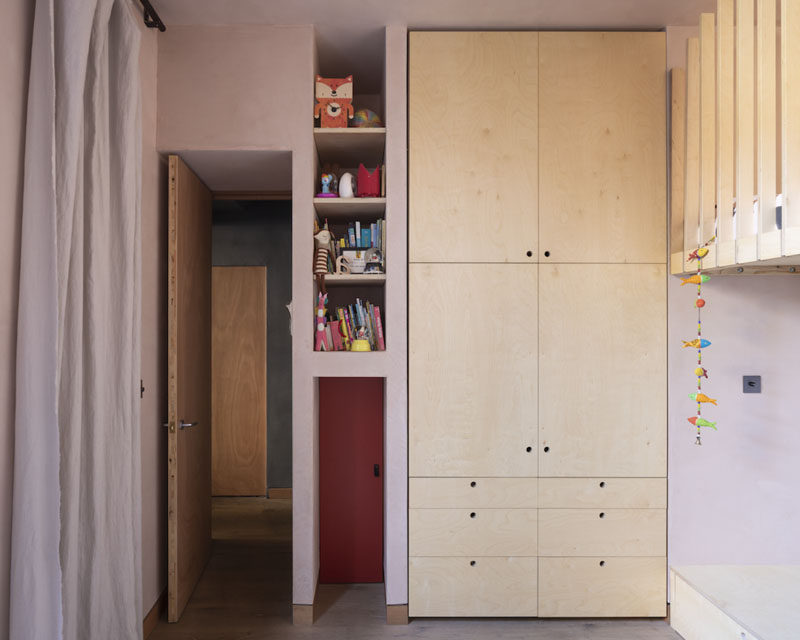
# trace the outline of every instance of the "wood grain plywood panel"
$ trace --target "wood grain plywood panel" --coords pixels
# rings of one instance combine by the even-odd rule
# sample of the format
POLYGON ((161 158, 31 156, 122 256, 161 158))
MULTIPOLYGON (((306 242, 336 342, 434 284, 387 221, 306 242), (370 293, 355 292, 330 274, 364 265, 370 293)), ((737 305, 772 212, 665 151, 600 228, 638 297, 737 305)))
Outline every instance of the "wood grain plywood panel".
POLYGON ((244 267, 213 267, 212 273, 212 495, 248 496, 266 495, 267 451, 267 269, 262 266, 244 267))
POLYGON ((782 212, 783 240, 782 255, 789 256, 800 254, 800 65, 796 64, 800 56, 800 2, 786 0, 781 3, 781 112, 782 144, 781 148, 782 160, 782 187, 784 196, 782 212))
POLYGON ((716 47, 717 89, 716 112, 717 133, 716 137, 717 175, 717 213, 718 225, 717 264, 721 266, 730 265, 735 262, 735 237, 733 225, 733 211, 735 199, 735 43, 734 16, 734 0, 718 0, 716 15, 716 47))
POLYGON ((537 509, 478 509, 409 509, 409 556, 537 556, 537 509))
POLYGON ((536 344, 537 309, 537 265, 411 264, 409 271, 409 475, 413 477, 535 477, 537 468, 537 367, 536 344))
POLYGON ((667 486, 665 478, 539 478, 539 507, 563 509, 572 508, 616 508, 667 509, 667 486))
POLYGON ((168 316, 168 619, 172 622, 178 620, 207 562, 211 547, 211 198, 211 192, 178 156, 169 156, 168 316), (181 422, 194 424, 184 429, 178 427, 181 422))
MULTIPOLYGON (((717 226, 716 193, 717 184, 716 173, 716 52, 715 15, 711 13, 702 13, 700 19, 700 127, 701 131, 700 152, 700 241, 702 245, 716 235, 717 226)), ((712 267, 716 265, 716 243, 709 247, 709 253, 703 261, 704 267, 712 267)))
POLYGON ((755 190, 755 139, 756 123, 755 86, 755 13, 754 0, 736 0, 736 167, 737 203, 734 227, 736 234, 736 263, 751 262, 757 260, 757 220, 753 206, 755 190))
POLYGON ((409 39, 409 261, 413 262, 534 262, 537 256, 538 148, 537 112, 538 94, 538 34, 530 32, 412 32, 409 39))
POLYGON ((687 43, 686 100, 685 151, 686 155, 684 166, 685 177, 684 182, 684 262, 689 253, 698 247, 700 219, 700 138, 700 51, 698 38, 688 38, 687 43))
POLYGON ((414 508, 537 508, 537 478, 409 478, 409 507, 414 508))
POLYGON ((648 558, 539 558, 539 617, 664 617, 666 613, 666 559, 662 557, 648 558))
POLYGON ((576 556, 657 556, 666 554, 666 509, 539 509, 539 556, 576 556))
POLYGON ((541 261, 548 261, 543 252, 550 251, 550 260, 557 262, 629 262, 666 263, 666 50, 664 33, 624 32, 540 33, 539 147, 541 152, 539 197, 541 261))
POLYGON ((423 617, 440 617, 451 616, 468 617, 537 616, 537 559, 524 557, 476 557, 472 558, 412 557, 409 562, 409 615, 423 617))
POLYGON ((776 23, 777 15, 776 0, 758 0, 757 12, 757 167, 759 203, 758 260, 777 258, 781 255, 781 236, 776 224, 777 166, 777 59, 776 23))
POLYGON ((539 468, 541 477, 666 477, 666 268, 661 265, 540 265, 539 380, 540 416, 539 468))
POLYGON ((680 255, 680 260, 673 259, 670 270, 672 274, 684 272, 683 257, 683 236, 684 232, 683 223, 684 191, 685 125, 686 76, 685 69, 675 68, 670 71, 671 96, 670 179, 670 251, 672 256, 680 255))

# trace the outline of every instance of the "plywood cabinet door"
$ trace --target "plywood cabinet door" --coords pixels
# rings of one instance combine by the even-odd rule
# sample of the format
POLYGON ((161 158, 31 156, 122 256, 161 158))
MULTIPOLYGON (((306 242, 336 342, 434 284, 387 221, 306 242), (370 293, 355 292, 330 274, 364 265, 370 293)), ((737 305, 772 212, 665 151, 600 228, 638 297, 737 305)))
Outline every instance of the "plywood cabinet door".
POLYGON ((409 437, 410 475, 418 477, 533 477, 537 470, 537 382, 536 332, 537 322, 537 265, 462 264, 411 264, 409 270, 409 437))
POLYGON ((539 175, 540 261, 593 263, 600 262, 663 263, 666 258, 666 124, 665 37, 663 33, 625 32, 548 33, 539 34, 539 146, 542 158, 539 175))
POLYGON ((541 477, 664 477, 666 471, 666 265, 563 265, 540 265, 539 302, 539 380, 540 432, 539 468, 541 477))
POLYGON ((534 262, 537 258, 538 104, 537 32, 412 32, 409 39, 409 258, 411 262, 534 262))

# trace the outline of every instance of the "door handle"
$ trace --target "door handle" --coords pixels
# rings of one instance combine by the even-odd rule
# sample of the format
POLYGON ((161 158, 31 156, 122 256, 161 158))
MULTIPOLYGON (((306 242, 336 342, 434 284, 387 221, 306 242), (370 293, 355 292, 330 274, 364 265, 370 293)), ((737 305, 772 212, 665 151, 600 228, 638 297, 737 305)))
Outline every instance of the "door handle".
POLYGON ((180 420, 179 425, 179 429, 183 430, 184 429, 197 426, 201 423, 197 422, 185 422, 182 420, 180 420))
POLYGON ((375 478, 376 477, 380 477, 380 465, 378 464, 374 464, 373 470, 375 478))

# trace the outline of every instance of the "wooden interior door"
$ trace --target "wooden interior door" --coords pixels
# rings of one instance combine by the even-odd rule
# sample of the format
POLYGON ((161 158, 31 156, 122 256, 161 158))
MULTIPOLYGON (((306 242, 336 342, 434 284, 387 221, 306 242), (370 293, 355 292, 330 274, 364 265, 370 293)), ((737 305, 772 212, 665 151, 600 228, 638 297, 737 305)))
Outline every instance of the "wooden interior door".
POLYGON ((319 582, 324 583, 374 583, 383 581, 383 494, 384 378, 319 378, 319 582))
POLYGON ((539 302, 539 413, 540 437, 539 470, 542 477, 560 476, 661 477, 666 475, 666 265, 590 265, 540 265, 539 302))
POLYGON ((409 473, 411 477, 535 477, 537 472, 537 265, 485 264, 411 264, 409 268, 409 473))
POLYGON ((666 252, 666 84, 665 80, 666 48, 664 32, 546 32, 539 35, 539 145, 542 157, 539 175, 539 244, 543 262, 627 263, 663 263, 666 252))
POLYGON ((212 492, 216 496, 266 496, 267 450, 267 270, 265 266, 219 266, 212 269, 212 492))
POLYGON ((409 34, 409 258, 411 262, 533 262, 537 260, 538 154, 538 74, 537 51, 539 34, 530 32, 413 32, 409 34))
POLYGON ((212 198, 209 190, 178 156, 169 156, 168 317, 168 618, 171 623, 178 620, 208 560, 211 544, 211 228, 212 198))

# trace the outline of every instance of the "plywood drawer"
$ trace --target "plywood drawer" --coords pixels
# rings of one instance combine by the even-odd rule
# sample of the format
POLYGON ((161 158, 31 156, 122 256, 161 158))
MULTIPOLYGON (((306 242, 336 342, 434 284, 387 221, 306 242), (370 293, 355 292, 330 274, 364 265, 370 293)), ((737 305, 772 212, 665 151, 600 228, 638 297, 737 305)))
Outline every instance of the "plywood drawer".
POLYGON ((666 509, 540 509, 539 514, 539 556, 661 556, 666 554, 666 509))
POLYGON ((537 511, 532 509, 409 509, 409 556, 537 556, 537 511))
POLYGON ((666 557, 559 558, 539 558, 539 617, 664 617, 666 613, 666 557))
POLYGON ((537 616, 537 559, 524 557, 485 557, 463 558, 435 557, 412 557, 409 561, 409 616, 461 616, 465 617, 488 616, 537 616))
POLYGON ((538 483, 537 478, 489 478, 476 477, 472 478, 410 478, 409 483, 409 508, 536 508, 538 497, 537 487, 538 483))
POLYGON ((665 478, 539 478, 538 490, 539 508, 624 508, 665 509, 667 505, 667 490, 665 478))

